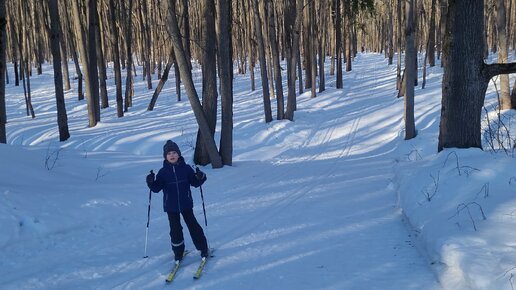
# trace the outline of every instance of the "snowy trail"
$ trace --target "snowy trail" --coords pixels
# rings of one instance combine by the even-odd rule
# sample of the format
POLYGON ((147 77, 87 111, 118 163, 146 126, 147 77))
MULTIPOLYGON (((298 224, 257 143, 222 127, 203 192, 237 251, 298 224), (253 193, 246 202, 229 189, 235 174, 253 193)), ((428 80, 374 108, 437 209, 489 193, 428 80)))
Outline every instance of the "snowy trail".
MULTIPOLYGON (((373 69, 356 65, 354 70, 363 74, 361 81, 368 80, 374 83, 365 93, 356 92, 332 100, 322 112, 317 106, 325 102, 319 99, 307 101, 300 111, 313 110, 312 114, 325 114, 325 118, 315 117, 313 121, 304 112, 297 126, 310 125, 315 121, 327 120, 311 128, 312 132, 305 133, 309 138, 297 140, 301 144, 299 149, 292 148, 276 158, 281 161, 261 172, 260 176, 265 184, 257 186, 254 182, 243 188, 239 188, 240 192, 252 191, 263 196, 263 202, 249 204, 244 200, 224 206, 226 201, 217 201, 213 207, 216 211, 217 218, 224 220, 224 212, 242 212, 240 217, 225 217, 238 220, 231 229, 216 228, 217 235, 211 238, 219 248, 221 258, 215 260, 210 269, 217 277, 211 277, 202 287, 207 289, 240 288, 242 275, 261 281, 256 285, 246 285, 245 289, 286 289, 295 285, 295 289, 439 289, 438 283, 426 262, 416 250, 401 218, 401 212, 396 206, 396 194, 392 185, 394 153, 402 111, 392 111, 393 96, 377 96, 375 90, 382 75, 389 78, 390 71, 373 69), (352 108, 366 108, 363 112, 345 111, 348 102, 362 102, 363 106, 355 104, 352 108), (384 131, 385 138, 380 144, 370 138, 378 136, 372 131, 384 131), (311 146, 314 153, 300 158, 311 146), (246 213, 241 207, 247 203, 246 213), (367 108, 372 103, 376 104, 374 108, 367 108), (321 183, 331 184, 321 187, 321 183), (391 111, 381 110, 388 107, 391 111)), ((367 65, 375 62, 370 60, 364 60, 367 65)))
MULTIPOLYGON (((52 217, 66 225, 55 226, 35 238, 18 244, 6 242, 0 254, 0 268, 8 269, 0 277, 0 288, 15 289, 205 289, 440 289, 430 268, 417 251, 402 221, 396 198, 393 163, 397 156, 396 147, 401 137, 402 101, 384 93, 393 91, 395 74, 380 55, 358 55, 352 72, 346 74, 343 91, 330 88, 313 100, 307 92, 299 98, 295 122, 277 121, 264 125, 261 121, 261 103, 257 93, 250 94, 244 89, 235 89, 234 166, 218 170, 204 168, 209 178, 204 188, 209 225, 207 233, 212 247, 217 247, 216 257, 207 265, 203 279, 191 281, 198 259, 196 254, 189 255, 172 285, 164 285, 164 279, 172 264, 167 219, 161 208, 161 194, 153 194, 149 250, 150 259, 142 259, 147 196, 143 180, 148 170, 161 164, 160 152, 163 138, 174 138, 184 147, 196 131, 187 103, 174 103, 173 110, 183 110, 172 115, 158 106, 155 112, 145 112, 146 101, 118 124, 115 117, 107 117, 98 128, 81 130, 78 136, 70 141, 60 160, 61 173, 70 174, 66 169, 76 165, 89 174, 105 173, 101 180, 78 186, 74 183, 65 184, 36 197, 35 204, 55 203, 56 213, 43 212, 49 218, 40 218, 38 227, 49 223, 52 217), (170 123, 175 131, 167 133, 170 123)), ((35 131, 44 128, 44 133, 24 135, 25 124, 22 118, 11 120, 12 142, 36 144, 55 132, 51 117, 48 124, 29 127, 35 131)), ((199 191, 194 189, 195 212, 200 224, 204 223, 199 191)), ((79 127, 85 124, 76 109, 70 125, 79 127)), ((20 202, 2 210, 11 219, 17 219, 11 209, 23 203, 20 197, 20 202)), ((38 217, 37 204, 24 211, 24 215, 38 217)), ((193 246, 185 228, 186 246, 193 251, 193 246)), ((238 88, 247 86, 241 79, 234 84, 238 88)), ((64 179, 57 175, 49 182, 58 183, 64 179)), ((159 100, 168 105, 171 98, 159 100)))

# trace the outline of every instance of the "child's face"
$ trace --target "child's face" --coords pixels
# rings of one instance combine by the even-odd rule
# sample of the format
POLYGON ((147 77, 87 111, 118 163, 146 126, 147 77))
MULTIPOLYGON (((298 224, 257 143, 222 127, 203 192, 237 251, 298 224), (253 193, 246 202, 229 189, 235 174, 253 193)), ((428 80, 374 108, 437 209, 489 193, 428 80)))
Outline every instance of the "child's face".
POLYGON ((178 161, 179 157, 178 153, 174 151, 169 151, 171 152, 168 152, 166 156, 166 160, 171 163, 174 164, 178 161))

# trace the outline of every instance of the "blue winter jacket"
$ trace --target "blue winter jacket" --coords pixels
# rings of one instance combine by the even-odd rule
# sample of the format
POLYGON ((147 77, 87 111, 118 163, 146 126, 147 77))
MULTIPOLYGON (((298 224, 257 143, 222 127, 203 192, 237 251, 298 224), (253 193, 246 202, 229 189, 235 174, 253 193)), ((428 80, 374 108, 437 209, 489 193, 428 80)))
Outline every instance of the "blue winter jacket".
POLYGON ((163 206, 165 212, 173 212, 178 213, 193 208, 193 201, 190 186, 198 187, 202 185, 206 179, 198 180, 195 176, 195 172, 190 166, 185 163, 184 158, 181 156, 176 164, 171 164, 165 159, 162 167, 157 174, 156 179, 151 186, 151 190, 156 193, 163 190, 163 206))

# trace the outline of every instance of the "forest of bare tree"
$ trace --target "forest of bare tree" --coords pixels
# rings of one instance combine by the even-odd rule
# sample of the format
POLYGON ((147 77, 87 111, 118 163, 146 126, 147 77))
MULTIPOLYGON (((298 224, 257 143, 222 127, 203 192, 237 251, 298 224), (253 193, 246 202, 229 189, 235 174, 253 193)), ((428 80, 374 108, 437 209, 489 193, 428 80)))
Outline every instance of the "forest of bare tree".
POLYGON ((487 84, 492 77, 500 75, 500 109, 516 109, 516 84, 509 84, 508 73, 516 73, 516 63, 508 63, 509 55, 516 49, 516 0, 453 1, 441 0, 189 0, 27 0, 0 0, 0 143, 6 143, 6 122, 5 100, 10 94, 5 89, 5 82, 24 87, 26 114, 37 121, 38 112, 33 109, 31 98, 31 75, 42 73, 46 63, 51 63, 54 71, 59 134, 61 142, 67 140, 74 132, 69 132, 63 92, 72 90, 78 99, 86 102, 90 128, 96 126, 110 100, 115 100, 119 119, 132 107, 134 78, 142 78, 153 93, 147 109, 152 111, 164 85, 174 86, 177 100, 182 101, 181 90, 186 93, 199 127, 194 160, 198 164, 211 164, 215 168, 232 164, 233 96, 232 80, 235 73, 250 75, 250 89, 255 90, 255 78, 261 78, 264 122, 283 119, 295 120, 296 96, 306 90, 314 97, 325 89, 325 75, 334 78, 337 89, 345 87, 343 72, 352 70, 354 58, 360 52, 383 53, 390 66, 396 63, 398 96, 405 98, 406 140, 417 135, 414 125, 414 86, 425 83, 426 67, 441 64, 444 70, 439 150, 448 147, 480 147, 480 115, 487 84), (192 81, 192 62, 202 66, 202 91, 198 92, 192 81), (114 77, 115 94, 109 96, 106 82, 108 75, 114 77), (497 63, 488 65, 484 62, 490 54, 497 54, 497 63), (220 140, 215 140, 215 129, 219 120, 221 129, 220 140), (166 85, 170 72, 175 74, 176 83, 166 85), (6 65, 13 66, 14 75, 7 74, 6 65), (274 100, 278 111, 273 112, 270 105, 274 100), (75 74, 70 76, 69 66, 73 66, 75 74), (153 87, 152 79, 160 81, 153 87), (217 120, 218 109, 222 119, 217 120), (468 114, 456 114, 457 110, 468 114), (255 68, 260 68, 258 77, 255 68))

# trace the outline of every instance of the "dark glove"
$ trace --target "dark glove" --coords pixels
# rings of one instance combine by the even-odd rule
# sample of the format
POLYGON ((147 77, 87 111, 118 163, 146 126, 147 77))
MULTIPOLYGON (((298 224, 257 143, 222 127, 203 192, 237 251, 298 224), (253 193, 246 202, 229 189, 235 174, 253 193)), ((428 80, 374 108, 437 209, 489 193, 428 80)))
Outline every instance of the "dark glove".
POLYGON ((151 171, 151 173, 146 176, 146 182, 148 187, 150 188, 154 182, 155 178, 155 174, 151 171))
POLYGON ((206 174, 203 172, 198 169, 200 168, 196 168, 196 171, 195 176, 198 181, 202 181, 202 182, 206 181, 207 177, 206 179, 206 174))

